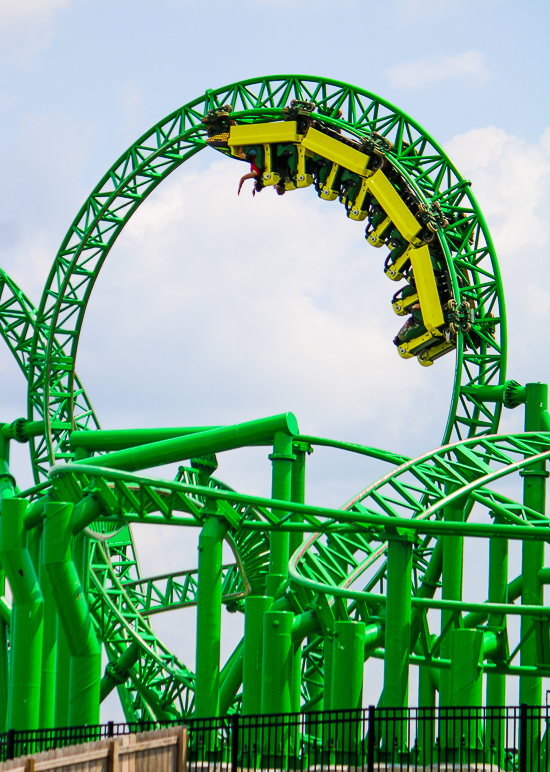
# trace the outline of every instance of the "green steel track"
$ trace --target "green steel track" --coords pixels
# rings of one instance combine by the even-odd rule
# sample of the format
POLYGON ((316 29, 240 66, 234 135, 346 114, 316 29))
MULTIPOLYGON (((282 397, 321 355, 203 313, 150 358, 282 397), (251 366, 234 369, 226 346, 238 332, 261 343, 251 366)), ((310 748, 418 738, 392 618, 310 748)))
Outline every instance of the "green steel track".
MULTIPOLYGON (((305 711, 323 705, 324 649, 339 622, 351 620, 365 624, 365 657, 391 657, 384 645, 390 555, 389 546, 401 540, 411 543, 412 576, 408 594, 411 627, 410 662, 443 671, 449 668, 449 642, 453 629, 478 627, 492 646, 483 666, 487 673, 520 674, 526 672, 514 660, 528 639, 542 641, 548 632, 548 609, 513 605, 520 593, 517 581, 507 603, 471 603, 466 599, 434 598, 441 583, 445 538, 519 539, 526 543, 550 541, 547 518, 535 507, 510 501, 493 487, 506 476, 537 474, 550 454, 550 418, 545 411, 531 433, 506 436, 497 434, 502 404, 512 407, 524 401, 519 385, 506 381, 506 325, 503 290, 491 236, 470 187, 441 148, 416 122, 381 98, 366 91, 334 80, 292 75, 252 79, 211 91, 181 107, 147 132, 120 157, 95 188, 73 222, 57 254, 37 311, 7 275, 0 273, 0 330, 28 382, 28 420, 5 426, 5 437, 29 442, 36 487, 20 495, 30 502, 24 522, 29 534, 40 525, 51 501, 74 504, 72 531, 76 540, 82 533, 90 545, 88 606, 96 635, 110 660, 101 682, 101 700, 117 687, 127 720, 178 718, 196 711, 197 676, 159 641, 151 625, 154 614, 201 604, 197 569, 142 578, 130 530, 134 522, 205 529, 213 518, 225 523, 236 562, 220 570, 221 601, 231 610, 243 612, 247 595, 261 595, 280 536, 289 533, 292 555, 286 577, 275 594, 273 609, 294 613, 293 640, 301 642, 301 706, 305 711), (227 104, 236 124, 263 124, 284 119, 291 100, 309 101, 324 124, 346 138, 382 137, 388 161, 428 210, 437 204, 442 214, 437 233, 456 300, 466 300, 476 310, 470 330, 457 333, 455 376, 441 448, 412 460, 396 453, 298 434, 292 437, 292 452, 309 452, 312 446, 326 446, 386 461, 393 469, 336 510, 308 506, 297 500, 260 499, 234 490, 205 472, 204 459, 182 455, 178 460, 192 462, 172 481, 151 478, 144 472, 110 467, 113 456, 87 458, 75 452, 74 440, 101 430, 75 369, 78 343, 88 301, 104 261, 130 217, 158 184, 196 153, 207 148, 207 118, 227 104), (511 654, 505 645, 505 615, 519 613, 534 622, 522 632, 519 646, 511 654), (443 630, 432 635, 428 618, 430 608, 443 611, 443 630), (487 511, 483 523, 468 519, 474 507, 487 511), (460 509, 461 517, 449 522, 448 511, 460 509), (497 644, 494 622, 501 615, 497 644)), ((220 712, 239 710, 243 670, 243 644, 239 645, 220 675, 220 712)), ((538 664, 538 674, 550 674, 550 658, 538 664)))
POLYGON ((458 346, 456 376, 443 441, 497 431, 500 404, 491 409, 464 391, 464 387, 505 383, 506 345, 504 300, 498 265, 490 234, 467 180, 463 179, 441 147, 413 120, 382 99, 366 91, 335 81, 302 76, 278 76, 249 80, 206 93, 177 110, 146 133, 120 157, 98 184, 72 223, 56 257, 39 305, 30 353, 29 384, 29 420, 46 420, 48 434, 33 450, 33 464, 37 481, 47 474, 48 463, 66 457, 68 433, 81 422, 86 413, 74 399, 74 367, 80 332, 90 294, 106 257, 127 222, 149 193, 180 165, 206 147, 204 119, 209 111, 229 103, 233 109, 232 117, 239 122, 278 120, 292 99, 307 99, 320 109, 327 123, 359 138, 375 131, 394 144, 388 156, 425 203, 437 201, 450 223, 438 232, 457 297, 473 297, 479 313, 474 327, 482 342, 478 350, 464 350, 463 344, 458 346), (459 287, 457 277, 464 279, 464 285, 459 287), (63 428, 54 428, 51 423, 61 423, 63 428))

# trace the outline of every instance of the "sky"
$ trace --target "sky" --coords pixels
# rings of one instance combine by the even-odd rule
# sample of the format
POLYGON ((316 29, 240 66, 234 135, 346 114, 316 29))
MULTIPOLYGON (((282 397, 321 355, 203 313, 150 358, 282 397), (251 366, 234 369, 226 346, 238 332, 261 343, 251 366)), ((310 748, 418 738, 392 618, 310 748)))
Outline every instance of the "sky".
MULTIPOLYGON (((340 79, 378 94, 407 112, 443 145, 465 178, 469 178, 493 236, 503 277, 509 326, 509 376, 521 382, 550 381, 544 334, 550 322, 549 209, 550 201, 550 71, 547 46, 550 6, 541 0, 522 5, 506 0, 388 0, 384 3, 349 0, 247 0, 198 4, 186 0, 0 0, 0 264, 36 304, 60 242, 90 191, 127 146, 164 116, 209 89, 250 77, 280 73, 311 74, 340 79)), ((207 149, 174 173, 139 209, 112 250, 92 295, 81 337, 77 369, 104 428, 234 423, 291 410, 304 433, 377 446, 414 456, 439 445, 447 413, 454 363, 449 355, 427 370, 399 358, 391 341, 400 325, 389 304, 394 288, 382 274, 380 253, 366 247, 361 226, 346 219, 341 206, 320 201, 312 189, 279 198, 267 191, 252 199, 250 187, 236 196, 241 167, 207 149)), ((385 470, 380 464, 319 448, 308 461, 307 502, 339 506, 385 470)), ((196 566, 196 534, 139 530, 135 532, 144 574, 196 566)), ((235 488, 268 496, 271 468, 264 449, 221 454, 219 476, 235 488)), ((2 422, 26 414, 26 386, 7 349, 0 351, 0 409, 2 422)), ((154 620, 160 635, 192 668, 194 660, 193 612, 180 612, 154 620)), ((486 593, 486 571, 473 546, 466 557, 472 597, 486 593)), ((242 620, 224 613, 224 653, 229 653, 241 634, 242 620)), ((25 447, 16 447, 12 466, 22 488, 31 479, 25 447)), ((508 431, 522 429, 520 409, 505 412, 502 427, 508 431)), ((111 702, 104 717, 118 716, 111 702)))

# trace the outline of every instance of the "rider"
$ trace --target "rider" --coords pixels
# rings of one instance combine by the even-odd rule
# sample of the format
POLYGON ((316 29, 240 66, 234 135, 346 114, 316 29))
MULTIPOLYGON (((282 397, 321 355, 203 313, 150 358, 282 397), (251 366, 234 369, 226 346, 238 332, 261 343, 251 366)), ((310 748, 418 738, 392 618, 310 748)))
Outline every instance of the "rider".
POLYGON ((247 179, 254 179, 254 187, 252 193, 254 197, 256 192, 260 192, 264 186, 262 180, 262 171, 258 166, 256 162, 256 150, 252 149, 246 155, 244 152, 244 148, 241 146, 238 151, 238 157, 250 163, 250 172, 242 176, 239 183, 238 196, 244 183, 247 179))
POLYGON ((410 310, 411 316, 407 319, 405 323, 398 332, 396 336, 393 340, 393 343, 397 346, 403 343, 407 342, 413 338, 417 337, 418 333, 425 330, 423 323, 421 311, 419 303, 415 303, 410 310))
MULTIPOLYGON (((250 179, 254 179, 254 185, 252 193, 253 196, 265 187, 262 180, 262 171, 258 166, 256 162, 256 149, 251 149, 246 155, 244 152, 244 148, 241 146, 238 151, 238 157, 250 163, 250 172, 242 176, 239 183, 238 192, 239 196, 243 185, 246 180, 250 179)), ((286 192, 284 183, 279 183, 274 186, 278 195, 282 195, 286 192)))

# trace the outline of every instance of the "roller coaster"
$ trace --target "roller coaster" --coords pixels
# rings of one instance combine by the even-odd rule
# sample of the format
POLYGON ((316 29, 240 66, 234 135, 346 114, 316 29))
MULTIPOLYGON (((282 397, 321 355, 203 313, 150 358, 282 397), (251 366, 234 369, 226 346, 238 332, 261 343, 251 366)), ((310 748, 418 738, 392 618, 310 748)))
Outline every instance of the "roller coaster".
POLYGON ((151 128, 114 163, 78 212, 56 256, 37 309, 4 271, 0 276, 0 322, 2 334, 28 384, 28 415, 0 424, 1 476, 0 726, 17 729, 98 723, 101 702, 116 689, 127 721, 358 708, 362 703, 363 676, 372 660, 384 660, 384 680, 379 705, 398 709, 409 704, 409 668, 419 668, 419 707, 505 705, 507 677, 520 676, 520 701, 540 706, 543 676, 550 676, 550 608, 544 606, 543 588, 550 580, 543 553, 550 531, 544 510, 550 430, 546 385, 506 380, 506 317, 499 268, 489 231, 471 189, 442 149, 415 121, 384 100, 364 90, 329 79, 291 75, 252 79, 204 93, 151 128), (176 169, 202 150, 253 164, 256 190, 274 185, 291 197, 308 187, 326 202, 338 201, 346 218, 365 223, 365 250, 376 249, 388 281, 388 299, 402 324, 392 344, 399 356, 429 367, 448 354, 457 357, 450 408, 440 447, 413 459, 389 451, 302 434, 291 412, 227 426, 103 430, 74 368, 80 332, 94 283, 116 239, 147 196, 176 169), (306 505, 305 476, 308 454, 318 445, 386 462, 390 471, 336 508, 306 505), (135 523, 199 529, 198 567, 160 576, 141 576, 132 530, 135 523), (251 446, 266 446, 273 470, 271 499, 240 492, 216 478, 217 454, 251 446), (154 635, 154 614, 196 606, 197 644, 195 666, 182 662, 154 635), (464 538, 487 539, 486 603, 470 602, 463 591, 464 538), (244 637, 222 667, 220 660, 222 606, 244 615, 244 637), (35 485, 20 491, 8 465, 13 442, 28 443, 35 485), (501 410, 525 404, 525 432, 498 434, 501 410), (508 540, 522 542, 522 574, 508 577, 508 540), (522 476, 523 502, 503 494, 501 480, 522 476), (150 468, 174 462, 181 464, 174 480, 150 477, 150 468), (519 615, 522 629, 518 645, 511 651, 507 627, 519 615), (222 563, 222 544, 229 544, 235 561, 222 563))

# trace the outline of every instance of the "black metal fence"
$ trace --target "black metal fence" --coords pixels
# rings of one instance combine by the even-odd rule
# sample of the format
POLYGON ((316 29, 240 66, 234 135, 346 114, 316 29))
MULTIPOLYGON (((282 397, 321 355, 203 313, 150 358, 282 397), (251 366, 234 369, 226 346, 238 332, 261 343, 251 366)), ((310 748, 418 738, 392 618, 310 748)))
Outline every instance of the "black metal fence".
MULTIPOLYGON (((398 709, 370 708, 357 710, 250 716, 235 715, 210 719, 188 719, 188 772, 258 772, 265 770, 276 772, 303 772, 307 770, 341 772, 360 769, 364 772, 437 772, 448 772, 472 770, 523 772, 550 772, 550 735, 548 728, 549 708, 522 705, 518 707, 492 708, 418 708, 398 709)), ((55 748, 176 725, 183 722, 110 723, 99 725, 45 730, 9 731, 0 735, 0 759, 4 760, 55 748)))

